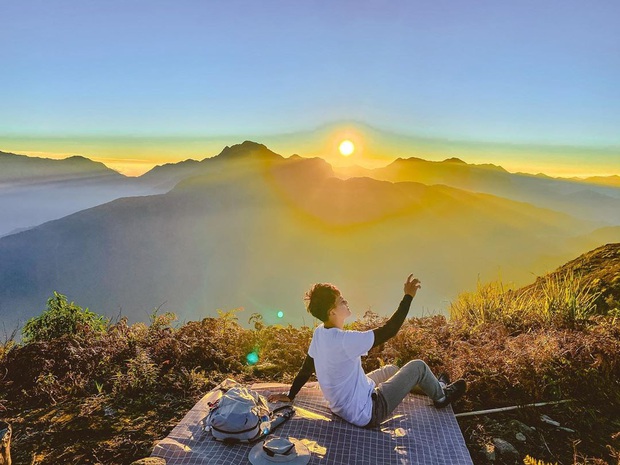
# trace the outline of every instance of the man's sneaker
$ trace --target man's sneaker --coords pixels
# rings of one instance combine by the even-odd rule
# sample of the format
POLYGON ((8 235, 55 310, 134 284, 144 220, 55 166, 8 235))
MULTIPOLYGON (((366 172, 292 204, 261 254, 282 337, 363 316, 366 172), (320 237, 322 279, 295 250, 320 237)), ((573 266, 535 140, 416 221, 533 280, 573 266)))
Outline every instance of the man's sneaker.
POLYGON ((447 387, 450 383, 450 379, 449 376, 446 372, 442 372, 437 378, 440 384, 442 384, 442 388, 443 388, 447 387))
POLYGON ((466 389, 466 382, 462 379, 460 379, 449 385, 444 388, 444 399, 441 401, 434 401, 435 408, 443 408, 454 402, 464 395, 466 389))

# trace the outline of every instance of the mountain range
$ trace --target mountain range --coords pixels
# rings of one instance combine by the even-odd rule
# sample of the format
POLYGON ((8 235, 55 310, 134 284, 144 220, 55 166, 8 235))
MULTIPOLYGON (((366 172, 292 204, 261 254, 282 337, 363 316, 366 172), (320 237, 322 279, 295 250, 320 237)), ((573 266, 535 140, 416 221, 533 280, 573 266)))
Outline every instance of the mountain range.
POLYGON ((616 225, 620 224, 620 185, 615 185, 616 177, 601 177, 584 180, 553 178, 547 176, 508 172, 501 167, 492 164, 476 165, 468 164, 457 158, 452 158, 439 162, 428 161, 417 158, 399 159, 384 167, 375 169, 365 169, 357 167, 338 169, 339 174, 343 176, 365 176, 393 182, 413 181, 431 185, 442 184, 470 191, 487 193, 510 199, 529 203, 568 214, 578 218, 616 225))
MULTIPOLYGON (((136 180, 109 173, 114 182, 97 184, 104 191, 118 181, 112 197, 120 197, 0 239, 0 319, 10 326, 38 314, 55 289, 81 305, 112 317, 121 313, 133 320, 146 320, 154 307, 177 312, 182 321, 213 315, 217 309, 246 308, 244 319, 259 311, 268 323, 309 323, 312 319, 303 309, 302 294, 313 282, 328 281, 339 286, 357 314, 370 308, 383 314, 390 313, 399 301, 405 276, 413 271, 424 283, 413 307, 417 313, 442 311, 459 292, 475 287, 477 280, 501 278, 524 284, 580 254, 608 242, 620 242, 620 222, 611 210, 620 204, 619 189, 543 177, 511 174, 494 165, 469 165, 455 158, 436 163, 417 159, 398 160, 381 170, 335 169, 321 158, 282 157, 260 144, 247 141, 225 149, 215 157, 157 167, 136 180), (563 204, 564 195, 581 205, 591 202, 597 214, 575 214, 548 207, 550 203, 563 204), (279 309, 285 311, 282 320, 276 316, 279 309), (125 195, 121 185, 134 194, 125 195)), ((55 190, 61 181, 72 186, 89 185, 82 174, 49 181, 55 190)), ((12 175, 12 189, 29 190, 12 175)), ((35 184, 41 188, 46 176, 39 176, 35 184)))
POLYGON ((9 234, 21 231, 48 221, 60 218, 69 214, 125 196, 146 195, 161 192, 154 186, 140 184, 105 166, 81 156, 74 156, 61 160, 57 160, 27 156, 4 152, 0 152, 0 232, 0 237, 9 234))

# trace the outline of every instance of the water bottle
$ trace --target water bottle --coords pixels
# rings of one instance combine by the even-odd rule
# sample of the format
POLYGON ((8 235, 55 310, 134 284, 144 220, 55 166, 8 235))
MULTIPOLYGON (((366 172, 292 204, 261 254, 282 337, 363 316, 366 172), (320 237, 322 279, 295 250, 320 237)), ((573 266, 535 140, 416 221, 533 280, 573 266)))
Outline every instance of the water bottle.
POLYGON ((262 417, 261 415, 260 431, 261 429, 262 434, 266 436, 269 432, 271 424, 270 421, 269 417, 267 415, 263 415, 262 417))

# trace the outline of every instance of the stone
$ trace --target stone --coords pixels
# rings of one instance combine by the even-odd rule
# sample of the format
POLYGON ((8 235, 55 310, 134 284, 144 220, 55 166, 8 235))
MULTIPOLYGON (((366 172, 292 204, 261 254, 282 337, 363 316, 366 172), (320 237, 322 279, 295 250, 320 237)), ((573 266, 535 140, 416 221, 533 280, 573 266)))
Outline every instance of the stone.
POLYGON ((515 434, 515 436, 517 440, 521 442, 525 442, 527 438, 526 437, 523 433, 519 432, 515 434))
POLYGON ((550 425, 558 427, 560 426, 560 423, 552 419, 546 415, 541 415, 540 420, 541 418, 541 421, 550 425))
POLYGON ((571 433, 576 433, 576 431, 572 429, 565 427, 558 427, 557 429, 564 432, 571 433))
POLYGON ((535 428, 529 426, 518 420, 511 420, 509 423, 511 430, 521 433, 526 436, 534 434, 536 432, 535 428))
POLYGON ((166 460, 162 458, 153 457, 150 457, 146 458, 140 459, 131 463, 131 465, 166 465, 166 460))
POLYGON ((493 444, 495 447, 495 451, 499 459, 504 463, 517 463, 519 457, 519 453, 511 443, 500 438, 493 438, 493 444))

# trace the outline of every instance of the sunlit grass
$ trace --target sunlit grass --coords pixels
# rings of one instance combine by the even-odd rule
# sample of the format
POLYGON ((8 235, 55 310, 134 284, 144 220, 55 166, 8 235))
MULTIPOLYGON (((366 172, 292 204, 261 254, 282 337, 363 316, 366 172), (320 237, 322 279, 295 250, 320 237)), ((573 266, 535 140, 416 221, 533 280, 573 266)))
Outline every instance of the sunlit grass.
POLYGON ((516 291, 507 287, 500 280, 484 284, 478 283, 476 291, 463 293, 450 305, 450 316, 453 321, 475 328, 488 323, 500 323, 514 329, 524 329, 540 327, 555 328, 574 328, 592 323, 592 319, 598 312, 596 302, 602 293, 591 284, 586 284, 581 277, 570 270, 564 274, 549 275, 539 279, 536 283, 527 288, 516 291))

